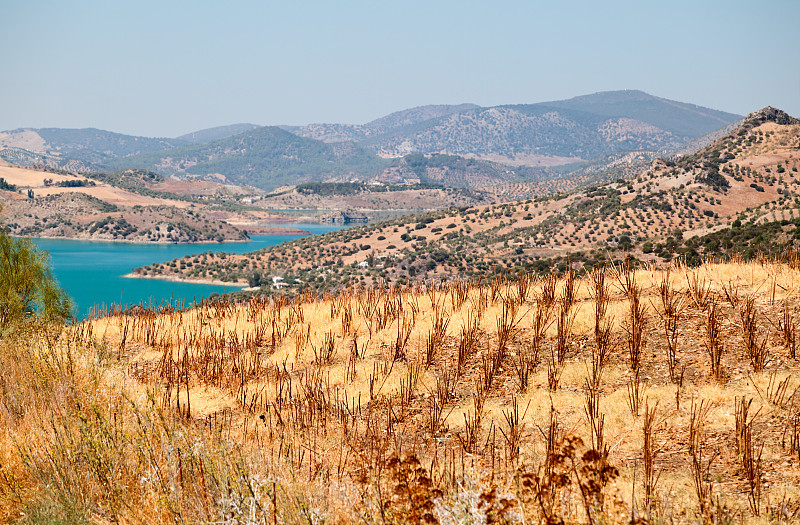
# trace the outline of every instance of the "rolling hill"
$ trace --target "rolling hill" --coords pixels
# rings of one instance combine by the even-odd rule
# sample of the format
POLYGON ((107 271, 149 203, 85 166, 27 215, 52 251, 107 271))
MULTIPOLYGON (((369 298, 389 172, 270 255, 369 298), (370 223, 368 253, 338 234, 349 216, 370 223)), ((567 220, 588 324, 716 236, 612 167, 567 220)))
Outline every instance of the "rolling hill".
POLYGON ((346 178, 353 175, 375 174, 388 163, 364 148, 354 143, 343 143, 331 144, 297 136, 274 126, 265 126, 206 144, 192 145, 115 159, 108 163, 115 168, 137 168, 180 177, 210 177, 241 184, 251 185, 268 191, 281 186, 340 176, 346 178))
MULTIPOLYGON (((124 170, 112 173, 72 173, 61 170, 26 168, 0 164, 0 199, 3 226, 11 235, 54 238, 125 241, 143 243, 200 243, 247 240, 248 235, 242 227, 251 233, 263 233, 267 230, 251 225, 267 222, 273 214, 264 211, 243 209, 238 203, 238 195, 244 192, 243 188, 206 181, 180 181, 164 178, 154 173, 138 170, 124 170)), ((290 231, 272 227, 272 232, 290 231)))
MULTIPOLYGON (((682 256, 692 263, 722 254, 738 254, 754 258, 759 251, 780 251, 791 246, 800 225, 800 121, 772 107, 750 114, 737 128, 694 155, 672 160, 657 160, 635 176, 562 194, 553 194, 527 200, 438 211, 333 233, 316 239, 304 239, 260 252, 223 258, 211 257, 207 264, 193 267, 187 277, 245 281, 254 274, 279 276, 298 289, 327 289, 354 282, 399 283, 485 276, 497 271, 542 270, 567 263, 588 268, 601 261, 621 260, 631 255, 643 260, 657 262, 682 256)), ((169 265, 155 265, 137 270, 141 276, 169 275, 173 270, 169 265)))
MULTIPOLYGON (((0 133, 0 148, 22 149, 56 159, 78 161, 88 165, 102 165, 110 159, 181 146, 183 141, 176 139, 137 137, 92 128, 80 129, 50 128, 20 129, 0 133)), ((0 156, 4 156, 0 151, 0 156)))

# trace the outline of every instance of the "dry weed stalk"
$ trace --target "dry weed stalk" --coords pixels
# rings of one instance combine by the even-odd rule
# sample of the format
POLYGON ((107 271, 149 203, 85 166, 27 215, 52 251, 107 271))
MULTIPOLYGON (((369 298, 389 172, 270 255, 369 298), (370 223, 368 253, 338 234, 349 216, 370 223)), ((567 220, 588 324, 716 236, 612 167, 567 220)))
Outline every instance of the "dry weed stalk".
POLYGON ((527 389, 529 374, 537 368, 541 358, 541 351, 547 329, 552 324, 551 313, 552 303, 549 307, 544 300, 539 299, 533 309, 532 319, 528 343, 527 347, 521 349, 517 357, 516 367, 518 379, 520 386, 520 391, 523 392, 527 389))
POLYGON ((526 302, 532 286, 536 283, 536 279, 531 277, 531 273, 523 272, 518 275, 516 283, 516 289, 517 293, 515 299, 517 303, 521 305, 526 302))
POLYGON ((693 271, 687 274, 687 283, 688 293, 694 307, 701 310, 705 310, 709 307, 711 299, 711 285, 704 279, 700 279, 697 271, 693 271))
POLYGON ((462 327, 459 342, 456 369, 456 377, 460 377, 463 373, 467 362, 475 353, 477 349, 478 337, 478 319, 470 316, 462 327))
POLYGON ((563 369, 563 364, 559 363, 555 348, 551 347, 547 362, 547 371, 548 389, 551 391, 557 391, 563 369))
POLYGON ((656 416, 658 403, 650 409, 649 404, 649 399, 645 401, 644 413, 642 424, 643 442, 642 451, 644 467, 644 477, 643 481, 645 497, 645 506, 647 515, 649 521, 656 498, 656 490, 660 476, 655 470, 655 459, 660 451, 655 441, 655 434, 656 416))
POLYGON ((460 310, 469 297, 469 293, 474 287, 474 283, 471 281, 456 281, 450 285, 449 289, 450 293, 452 308, 454 312, 460 310))
POLYGON ((476 452, 480 436, 480 432, 483 409, 483 405, 485 400, 485 393, 480 385, 476 394, 473 398, 473 411, 468 411, 463 415, 465 426, 463 433, 456 434, 465 453, 472 454, 476 452))
POLYGON ((610 353, 610 344, 613 319, 606 319, 606 314, 610 300, 610 295, 606 280, 606 271, 602 269, 595 269, 592 273, 591 279, 592 283, 592 293, 595 304, 595 319, 594 332, 595 344, 592 350, 590 384, 592 389, 599 390, 602 379, 602 371, 610 353))
POLYGON ((688 438, 691 472, 701 517, 705 520, 711 516, 713 508, 712 495, 713 482, 710 473, 710 469, 716 457, 713 453, 709 459, 705 457, 706 453, 703 432, 704 425, 710 411, 710 406, 702 399, 698 405, 693 400, 690 411, 690 417, 688 429, 688 438))
POLYGON ((709 358, 712 375, 717 382, 722 382, 723 378, 722 357, 724 353, 724 345, 721 328, 722 320, 722 316, 717 303, 714 301, 710 301, 706 314, 704 346, 709 358))
POLYGON ((784 347, 788 353, 791 359, 796 359, 796 333, 797 323, 789 307, 788 303, 784 302, 782 310, 782 316, 779 325, 779 329, 782 336, 784 347))
POLYGON ((558 414, 551 401, 548 423, 546 429, 539 428, 545 447, 545 459, 539 466, 536 473, 526 472, 521 476, 522 486, 527 493, 523 501, 534 502, 538 506, 545 523, 558 523, 559 518, 563 517, 559 492, 570 484, 570 480, 564 464, 565 455, 559 454, 559 445, 562 441, 559 419, 558 414))
POLYGON ((434 308, 434 320, 432 328, 427 337, 425 353, 425 366, 430 367, 433 363, 435 357, 440 348, 444 345, 447 333, 447 329, 449 324, 449 318, 445 316, 439 307, 434 308))
POLYGON ((594 333, 595 343, 591 350, 591 366, 588 377, 585 381, 585 405, 584 410, 590 429, 592 448, 602 452, 604 448, 603 434, 604 416, 599 409, 602 381, 602 373, 610 353, 610 345, 612 320, 606 318, 606 313, 610 300, 609 290, 606 281, 606 270, 597 268, 591 273, 592 294, 595 304, 595 318, 594 333))
POLYGON ((398 320, 397 325, 396 339, 393 345, 392 355, 394 360, 401 360, 406 358, 406 347, 412 332, 413 327, 413 323, 403 315, 402 320, 398 320))
POLYGON ((628 405, 632 415, 638 417, 640 412, 642 397, 644 393, 644 386, 641 380, 640 373, 640 368, 638 368, 632 372, 626 384, 628 405))
POLYGON ((577 285, 574 271, 570 268, 566 274, 563 291, 558 300, 559 306, 559 315, 557 320, 556 355, 557 361, 560 366, 564 364, 570 341, 572 327, 574 323, 576 314, 573 310, 576 301, 577 285))
POLYGON ((768 374, 768 383, 766 389, 762 392, 760 388, 754 383, 753 384, 756 390, 763 399, 775 406, 782 409, 790 408, 793 401, 800 390, 800 386, 795 389, 790 395, 789 388, 792 376, 790 375, 782 380, 777 380, 777 372, 773 371, 768 374))
POLYGON ((679 321, 682 315, 684 304, 682 296, 676 293, 675 289, 672 285, 670 279, 670 267, 664 273, 658 287, 659 294, 661 301, 661 310, 658 312, 662 319, 667 345, 667 361, 670 379, 673 383, 677 384, 679 376, 678 370, 677 345, 678 331, 679 321))
POLYGON ((540 294, 539 301, 547 311, 554 306, 556 298, 556 290, 558 279, 554 274, 551 273, 546 276, 542 285, 542 289, 540 294))
POLYGON ((325 335, 324 340, 319 349, 319 350, 312 344, 312 349, 314 356, 314 363, 318 365, 327 365, 331 364, 335 353, 335 338, 329 330, 325 335))
POLYGON ((644 332, 647 321, 645 306, 641 299, 641 289, 636 281, 635 272, 626 265, 617 270, 619 282, 629 301, 628 313, 625 324, 627 339, 629 366, 631 370, 638 374, 645 345, 644 332))
POLYGON ((519 410, 518 401, 516 397, 512 401, 512 406, 508 411, 504 410, 503 414, 507 429, 499 428, 506 442, 506 449, 508 454, 508 458, 515 466, 519 458, 523 434, 525 425, 523 421, 524 420, 531 402, 529 401, 521 416, 519 410))
POLYGON ((745 346, 745 352, 750 361, 754 371, 758 373, 763 371, 765 367, 768 353, 766 349, 767 339, 765 338, 759 340, 757 318, 758 311, 755 305, 755 300, 753 296, 749 296, 739 305, 739 312, 740 316, 742 333, 745 346))
POLYGON ((760 515, 763 484, 763 470, 762 457, 764 445, 762 441, 758 446, 754 442, 754 422, 761 410, 748 419, 748 412, 753 400, 747 400, 743 397, 735 400, 735 410, 736 450, 739 456, 744 476, 747 482, 748 496, 748 503, 754 515, 760 515))
POLYGON ((585 404, 584 411, 589 424, 591 444, 593 449, 601 451, 605 449, 604 440, 604 423, 605 415, 600 412, 600 398, 601 394, 598 386, 592 383, 588 378, 585 384, 585 404))

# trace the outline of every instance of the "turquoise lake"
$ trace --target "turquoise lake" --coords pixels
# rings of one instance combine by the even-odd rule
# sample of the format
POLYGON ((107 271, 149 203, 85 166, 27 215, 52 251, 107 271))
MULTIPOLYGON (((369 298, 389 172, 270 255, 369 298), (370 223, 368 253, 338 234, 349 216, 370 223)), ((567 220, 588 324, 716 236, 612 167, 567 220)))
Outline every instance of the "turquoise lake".
MULTIPOLYGON (((304 235, 271 235, 267 236, 252 236, 250 242, 191 245, 158 245, 52 239, 33 239, 34 243, 50 253, 53 273, 71 297, 75 305, 75 315, 80 319, 92 310, 106 309, 113 305, 125 307, 139 303, 159 305, 168 302, 189 304, 207 297, 212 293, 222 293, 239 290, 241 286, 208 285, 123 277, 134 268, 156 262, 162 262, 187 255, 209 252, 245 253, 298 238, 304 235)), ((309 224, 292 224, 291 226, 317 234, 342 228, 340 226, 309 224)))

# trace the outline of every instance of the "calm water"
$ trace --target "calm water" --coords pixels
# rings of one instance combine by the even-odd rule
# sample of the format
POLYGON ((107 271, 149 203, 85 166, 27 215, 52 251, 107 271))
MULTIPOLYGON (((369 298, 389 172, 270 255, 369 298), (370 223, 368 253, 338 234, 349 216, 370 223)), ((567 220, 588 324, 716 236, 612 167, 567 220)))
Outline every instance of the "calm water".
MULTIPOLYGON (((42 239, 33 239, 36 244, 50 253, 53 271, 62 286, 66 289, 76 306, 75 312, 79 319, 92 309, 107 308, 112 305, 129 306, 133 304, 160 304, 166 301, 190 303, 216 293, 238 290, 239 286, 208 285, 174 282, 152 279, 139 279, 122 277, 136 267, 169 260, 191 254, 224 251, 230 253, 244 253, 298 238, 303 235, 277 235, 273 236, 252 236, 251 242, 195 245, 151 245, 111 242, 42 239)), ((341 226, 311 224, 289 225, 317 234, 341 228, 341 226)))

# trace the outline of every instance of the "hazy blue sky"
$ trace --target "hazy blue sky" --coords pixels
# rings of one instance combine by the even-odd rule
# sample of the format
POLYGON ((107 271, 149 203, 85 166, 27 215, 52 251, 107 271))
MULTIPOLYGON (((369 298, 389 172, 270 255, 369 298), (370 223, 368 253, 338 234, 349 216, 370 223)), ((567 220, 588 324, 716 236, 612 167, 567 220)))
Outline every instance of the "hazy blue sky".
POLYGON ((301 124, 313 122, 362 123, 400 109, 427 104, 474 102, 484 106, 508 103, 532 103, 615 89, 640 89, 659 96, 742 114, 772 104, 800 117, 800 43, 796 35, 800 17, 800 0, 524 1, 282 1, 78 1, 0 0, 3 21, 0 33, 0 130, 21 127, 94 127, 147 136, 173 136, 202 128, 238 122, 262 124, 301 124))

